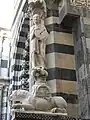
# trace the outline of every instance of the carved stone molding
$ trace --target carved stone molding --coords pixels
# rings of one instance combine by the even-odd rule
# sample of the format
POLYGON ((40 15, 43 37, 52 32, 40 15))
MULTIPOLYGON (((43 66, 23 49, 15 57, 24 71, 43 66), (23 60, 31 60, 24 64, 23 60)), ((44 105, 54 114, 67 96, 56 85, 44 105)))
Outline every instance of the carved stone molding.
POLYGON ((18 111, 20 112, 17 111, 15 112, 13 112, 13 119, 11 120, 31 120, 29 119, 34 120, 82 120, 79 118, 77 118, 65 116, 63 115, 64 116, 57 114, 55 114, 51 113, 53 114, 43 112, 39 113, 41 112, 35 112, 31 111, 30 113, 26 112, 22 112, 18 111))
POLYGON ((71 5, 79 8, 81 7, 85 7, 90 9, 90 0, 70 0, 71 5))
POLYGON ((61 0, 45 0, 46 4, 59 4, 60 1, 63 1, 61 0))
POLYGON ((51 9, 55 8, 53 9, 57 9, 59 5, 59 3, 63 0, 45 0, 47 8, 51 9))

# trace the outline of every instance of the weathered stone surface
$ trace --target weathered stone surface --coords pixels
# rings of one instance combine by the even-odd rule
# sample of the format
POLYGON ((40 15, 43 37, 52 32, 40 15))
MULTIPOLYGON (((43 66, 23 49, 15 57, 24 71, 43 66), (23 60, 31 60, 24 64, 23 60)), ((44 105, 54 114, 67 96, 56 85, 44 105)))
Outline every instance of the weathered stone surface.
POLYGON ((85 32, 86 38, 90 38, 90 25, 84 25, 85 29, 85 32))
POLYGON ((30 113, 26 112, 14 112, 12 120, 81 120, 81 118, 75 118, 63 115, 63 116, 59 114, 55 114, 44 112, 35 112, 31 111, 30 113))
POLYGON ((77 75, 78 89, 78 93, 79 103, 80 113, 81 117, 85 119, 86 117, 87 119, 90 118, 89 115, 89 102, 88 91, 89 90, 88 87, 89 78, 88 80, 89 74, 89 45, 90 47, 89 42, 90 35, 89 32, 90 26, 83 23, 83 17, 80 16, 77 21, 75 21, 76 26, 78 25, 77 29, 74 25, 73 33, 74 37, 74 40, 75 51, 76 65, 76 71, 77 75), (80 32, 77 32, 78 31, 80 32))

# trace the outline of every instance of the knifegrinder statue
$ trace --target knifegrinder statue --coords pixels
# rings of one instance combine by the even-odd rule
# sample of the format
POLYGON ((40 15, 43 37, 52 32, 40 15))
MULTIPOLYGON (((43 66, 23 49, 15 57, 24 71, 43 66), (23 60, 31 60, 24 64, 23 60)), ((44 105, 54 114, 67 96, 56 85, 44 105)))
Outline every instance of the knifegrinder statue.
POLYGON ((39 14, 34 14, 33 17, 33 25, 30 29, 30 54, 31 68, 32 69, 39 67, 41 67, 45 68, 45 55, 46 41, 48 37, 48 33, 44 25, 43 19, 42 21, 39 14))

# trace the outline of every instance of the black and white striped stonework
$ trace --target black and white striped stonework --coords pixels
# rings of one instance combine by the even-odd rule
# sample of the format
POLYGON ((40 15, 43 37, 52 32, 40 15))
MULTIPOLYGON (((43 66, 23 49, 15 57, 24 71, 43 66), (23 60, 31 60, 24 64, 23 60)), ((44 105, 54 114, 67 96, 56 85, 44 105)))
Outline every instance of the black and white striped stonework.
POLYGON ((22 65, 23 61, 23 54, 25 47, 25 42, 27 38, 28 32, 28 26, 26 27, 24 26, 28 24, 26 19, 25 19, 24 15, 22 15, 20 21, 21 22, 23 23, 19 24, 20 25, 17 30, 17 31, 19 32, 18 33, 15 39, 16 39, 15 43, 13 44, 12 51, 13 57, 12 55, 11 66, 11 76, 12 80, 10 85, 10 89, 15 90, 16 89, 20 89, 21 85, 21 80, 20 82, 19 78, 21 74, 22 65), (18 30, 21 30, 22 31, 19 31, 18 30), (22 20, 23 19, 25 20, 22 20))
POLYGON ((78 114, 78 102, 76 86, 77 85, 76 78, 75 62, 74 53, 74 48, 72 32, 72 28, 69 27, 59 23, 59 15, 58 10, 54 9, 50 10, 48 10, 48 18, 47 16, 45 23, 46 21, 46 26, 49 33, 49 37, 48 37, 46 50, 47 62, 48 71, 49 75, 47 80, 49 85, 50 85, 51 89, 52 95, 55 95, 64 97, 68 104, 68 112, 70 115, 77 116, 78 114))
POLYGON ((49 22, 51 18, 53 22, 52 23, 49 27, 50 33, 49 39, 47 43, 47 51, 48 71, 49 75, 48 78, 48 82, 51 86, 52 90, 52 94, 55 95, 60 95, 65 98, 68 103, 68 110, 71 110, 71 107, 72 105, 75 111, 72 112, 73 115, 73 113, 78 114, 76 113, 77 109, 77 101, 76 84, 75 68, 74 59, 74 50, 73 46, 72 33, 71 29, 66 26, 65 28, 64 26, 59 24, 59 17, 57 16, 53 16, 48 18, 48 20, 49 22))
MULTIPOLYGON (((25 42, 25 48, 23 54, 23 58, 24 62, 22 64, 22 69, 20 78, 21 84, 21 89, 26 90, 30 91, 29 90, 29 41, 28 36, 25 42)), ((26 18, 28 22, 28 24, 29 26, 29 18, 26 18)), ((29 31, 29 27, 28 27, 28 31, 29 31)))
MULTIPOLYGON (((6 49, 3 45, 2 60, 1 58, 0 72, 0 120, 7 120, 8 117, 9 119, 9 111, 7 114, 8 108, 9 110, 8 101, 8 89, 10 80, 9 77, 9 58, 8 54, 9 56, 9 52, 8 50, 7 55, 3 54, 5 53, 4 50, 5 49, 6 49)), ((9 47, 7 43, 7 45, 7 50, 9 47)))
POLYGON ((0 110, 1 108, 1 112, 0 119, 3 120, 8 120, 9 118, 9 112, 8 99, 8 86, 6 86, 2 87, 2 89, 0 91, 1 91, 0 95, 1 97, 1 101, 0 99, 1 103, 1 107, 0 110))

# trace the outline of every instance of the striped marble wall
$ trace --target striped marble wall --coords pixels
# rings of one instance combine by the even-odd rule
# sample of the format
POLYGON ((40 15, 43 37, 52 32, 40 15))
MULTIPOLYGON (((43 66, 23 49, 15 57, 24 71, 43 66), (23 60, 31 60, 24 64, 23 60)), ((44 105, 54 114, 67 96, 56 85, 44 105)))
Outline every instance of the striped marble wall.
POLYGON ((13 57, 12 55, 11 66, 11 76, 10 76, 12 80, 10 85, 10 89, 15 90, 15 89, 19 89, 21 86, 21 82, 19 78, 21 74, 23 59, 23 54, 25 47, 25 43, 27 38, 28 32, 28 26, 29 22, 28 24, 28 19, 26 18, 25 17, 23 23, 19 26, 19 30, 20 29, 22 30, 18 31, 18 34, 15 39, 16 39, 16 43, 13 44, 14 47, 12 47, 12 52, 11 50, 13 57))
POLYGON ((49 9, 48 12, 48 16, 45 21, 47 29, 49 33, 49 37, 48 37, 46 50, 47 62, 48 71, 49 75, 47 81, 48 79, 48 84, 50 85, 52 94, 54 95, 61 96, 65 98, 68 104, 68 114, 72 116, 77 116, 78 114, 78 105, 77 92, 76 88, 77 84, 76 79, 75 62, 74 51, 74 47, 72 35, 72 31, 69 27, 65 26, 65 27, 59 23, 59 17, 58 10, 54 9, 49 9))
POLYGON ((2 97, 1 102, 1 117, 0 115, 1 119, 2 120, 8 120, 10 118, 8 118, 10 111, 7 110, 9 109, 8 102, 8 96, 7 98, 8 94, 8 86, 3 86, 2 88, 2 92, 0 96, 2 97))

